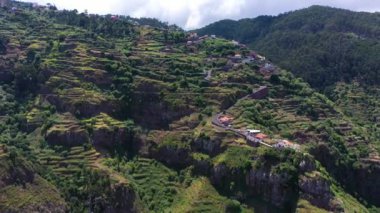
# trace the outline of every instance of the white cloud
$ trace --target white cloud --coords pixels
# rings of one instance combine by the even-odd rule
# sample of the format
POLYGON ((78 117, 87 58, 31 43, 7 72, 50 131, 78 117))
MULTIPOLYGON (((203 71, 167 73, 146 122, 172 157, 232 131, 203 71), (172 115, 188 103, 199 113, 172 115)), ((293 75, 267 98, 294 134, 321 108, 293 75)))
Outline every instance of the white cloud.
POLYGON ((187 29, 191 29, 198 28, 221 19, 229 19, 252 18, 261 15, 273 15, 314 5, 323 5, 349 9, 357 11, 364 11, 375 12, 380 10, 380 1, 376 0, 318 0, 106 0, 108 1, 100 0, 33 0, 42 4, 51 3, 56 4, 59 9, 76 9, 83 12, 86 8, 91 13, 106 14, 110 13, 128 15, 135 17, 154 17, 172 24, 176 24, 187 29))

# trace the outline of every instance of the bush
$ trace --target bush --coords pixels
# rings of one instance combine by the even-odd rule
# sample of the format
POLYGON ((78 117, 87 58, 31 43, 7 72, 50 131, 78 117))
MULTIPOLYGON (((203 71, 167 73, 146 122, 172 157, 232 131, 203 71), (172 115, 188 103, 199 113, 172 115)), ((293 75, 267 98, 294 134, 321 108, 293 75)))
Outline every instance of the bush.
POLYGON ((225 206, 225 212, 228 213, 240 213, 242 211, 241 206, 239 202, 235 200, 228 200, 225 206))

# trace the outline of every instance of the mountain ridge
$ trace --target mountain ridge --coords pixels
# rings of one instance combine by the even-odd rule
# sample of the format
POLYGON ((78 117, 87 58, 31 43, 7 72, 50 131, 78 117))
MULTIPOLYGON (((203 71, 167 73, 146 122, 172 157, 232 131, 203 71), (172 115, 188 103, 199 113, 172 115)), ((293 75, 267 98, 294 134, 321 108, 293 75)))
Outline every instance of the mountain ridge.
POLYGON ((196 31, 201 34, 214 34, 231 39, 235 39, 244 43, 264 54, 276 63, 302 77, 314 87, 321 89, 332 85, 338 81, 350 81, 355 78, 361 82, 378 85, 380 81, 376 65, 374 61, 379 48, 377 41, 380 31, 378 27, 380 20, 379 13, 355 12, 347 10, 321 6, 313 6, 308 8, 286 13, 276 16, 263 16, 253 19, 243 19, 239 21, 217 22, 196 31), (362 55, 368 55, 363 59, 362 55), (352 60, 357 64, 351 64, 352 60))
MULTIPOLYGON (((281 212, 312 211, 350 211, 367 212, 378 205, 378 187, 371 181, 378 177, 379 166, 373 161, 377 159, 375 136, 368 135, 369 127, 356 124, 355 120, 343 113, 340 107, 297 77, 244 46, 233 41, 216 37, 202 37, 176 29, 136 25, 111 16, 99 17, 73 11, 59 11, 52 8, 34 8, 30 5, 15 2, 17 11, 1 8, 0 37, 5 49, 0 56, 0 73, 4 74, 0 86, 0 163, 11 165, 4 178, 0 174, 0 211, 22 211, 21 206, 8 205, 16 193, 10 189, 20 187, 19 183, 2 184, 18 165, 49 184, 48 190, 60 195, 60 210, 75 212, 91 211, 96 212, 182 212, 264 212, 270 210, 281 212)), ((24 206, 44 209, 44 203, 25 200, 24 206)))

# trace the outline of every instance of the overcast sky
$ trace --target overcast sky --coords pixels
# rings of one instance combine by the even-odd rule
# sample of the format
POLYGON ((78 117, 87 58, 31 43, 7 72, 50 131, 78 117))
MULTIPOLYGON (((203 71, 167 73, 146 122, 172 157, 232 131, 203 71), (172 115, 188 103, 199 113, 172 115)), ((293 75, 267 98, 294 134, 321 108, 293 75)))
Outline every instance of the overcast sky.
POLYGON ((262 15, 273 15, 314 5, 324 5, 348 9, 356 11, 366 11, 373 12, 380 11, 380 0, 104 0, 28 0, 33 2, 37 2, 41 4, 51 3, 56 5, 60 9, 76 9, 81 12, 87 9, 89 13, 106 14, 114 14, 129 15, 133 17, 153 17, 162 21, 166 21, 171 24, 175 24, 186 29, 192 29, 201 27, 221 19, 230 19, 253 18, 262 15))

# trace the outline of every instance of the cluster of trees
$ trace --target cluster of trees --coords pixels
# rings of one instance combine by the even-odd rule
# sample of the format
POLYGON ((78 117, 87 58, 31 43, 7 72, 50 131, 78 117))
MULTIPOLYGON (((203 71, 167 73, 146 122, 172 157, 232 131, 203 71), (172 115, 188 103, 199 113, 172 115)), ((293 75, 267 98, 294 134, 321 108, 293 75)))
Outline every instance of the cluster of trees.
POLYGON ((238 21, 224 20, 210 25, 197 31, 201 34, 214 34, 241 41, 261 52, 276 63, 308 81, 313 87, 322 89, 333 84, 338 81, 349 81, 357 79, 368 84, 380 84, 380 65, 378 61, 380 50, 379 40, 380 30, 380 20, 378 14, 364 13, 357 13, 345 10, 318 6, 314 6, 309 8, 280 15, 276 17, 264 16, 253 19, 245 19, 238 21))
POLYGON ((3 54, 5 54, 7 49, 6 46, 6 45, 8 42, 8 37, 7 39, 4 35, 0 35, 0 55, 3 54))
POLYGON ((52 181, 58 188, 62 192, 63 196, 69 203, 70 212, 83 212, 87 211, 92 212, 103 212, 107 206, 111 205, 112 201, 111 199, 112 197, 111 181, 109 176, 99 171, 88 169, 84 169, 77 172, 74 176, 74 178, 66 179, 68 178, 61 178, 56 176, 51 173, 43 174, 47 179, 52 181))
POLYGON ((121 37, 127 36, 133 34, 133 27, 130 21, 125 18, 121 17, 114 17, 110 15, 105 16, 95 15, 89 15, 86 13, 80 13, 76 10, 65 10, 61 11, 49 11, 45 14, 50 18, 55 19, 58 23, 63 24, 80 27, 90 31, 96 33, 108 36, 121 37))

